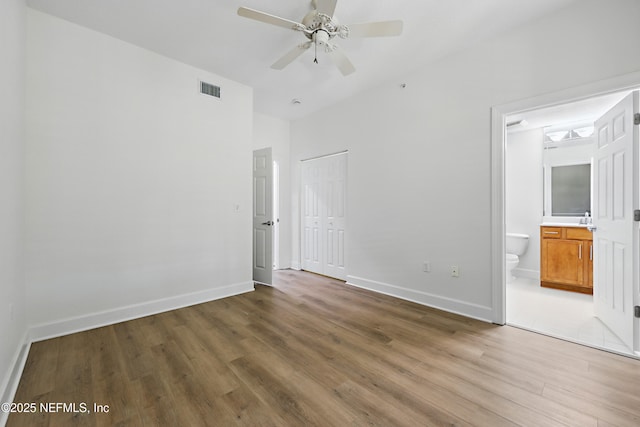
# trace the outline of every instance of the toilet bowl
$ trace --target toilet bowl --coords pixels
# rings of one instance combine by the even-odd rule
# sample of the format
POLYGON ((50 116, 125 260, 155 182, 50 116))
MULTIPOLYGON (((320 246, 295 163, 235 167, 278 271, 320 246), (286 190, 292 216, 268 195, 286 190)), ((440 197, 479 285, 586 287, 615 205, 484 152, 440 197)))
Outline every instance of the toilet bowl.
POLYGON ((528 246, 529 236, 525 234, 511 233, 506 233, 506 257, 505 261, 506 269, 506 278, 507 282, 512 282, 515 278, 513 271, 519 264, 519 256, 523 255, 526 251, 528 246))
POLYGON ((508 254, 510 253, 506 254, 506 277, 507 283, 513 282, 512 281, 516 278, 513 274, 513 270, 516 268, 519 263, 519 256, 514 254, 508 254))

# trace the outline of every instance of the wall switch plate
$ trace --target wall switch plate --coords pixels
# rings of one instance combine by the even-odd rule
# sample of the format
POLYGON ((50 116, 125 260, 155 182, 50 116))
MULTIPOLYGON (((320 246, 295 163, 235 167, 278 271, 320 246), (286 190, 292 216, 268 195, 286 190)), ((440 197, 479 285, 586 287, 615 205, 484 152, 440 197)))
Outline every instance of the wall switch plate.
POLYGON ((431 263, 429 262, 424 262, 423 265, 423 271, 426 272, 430 272, 431 270, 431 263))
POLYGON ((454 277, 459 277, 459 267, 457 266, 451 266, 451 276, 454 277))

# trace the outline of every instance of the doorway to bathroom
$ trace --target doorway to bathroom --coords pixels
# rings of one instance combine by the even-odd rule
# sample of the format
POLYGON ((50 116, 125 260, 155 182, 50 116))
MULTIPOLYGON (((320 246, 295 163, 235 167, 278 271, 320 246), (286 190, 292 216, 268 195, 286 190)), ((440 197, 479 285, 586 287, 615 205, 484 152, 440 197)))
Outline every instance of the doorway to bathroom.
MULTIPOLYGON (((620 338, 595 315, 594 298, 589 294, 541 286, 541 225, 551 223, 560 230, 591 221, 591 204, 599 201, 591 199, 584 208, 584 201, 576 202, 584 212, 565 212, 564 203, 575 189, 585 177, 556 192, 552 180, 552 170, 587 164, 587 170, 593 169, 594 149, 600 136, 594 134, 594 123, 631 91, 627 90, 565 103, 556 103, 551 107, 533 109, 505 116, 504 177, 504 234, 518 233, 529 236, 528 248, 520 257, 512 273, 505 273, 505 303, 506 323, 522 328, 618 353, 632 355, 633 344, 620 338), (554 199, 554 192, 563 195, 554 199)), ((594 256, 584 241, 576 247, 580 258, 594 256)), ((591 182, 589 196, 593 196, 593 179, 591 182)), ((504 257, 509 252, 505 248, 504 257)))

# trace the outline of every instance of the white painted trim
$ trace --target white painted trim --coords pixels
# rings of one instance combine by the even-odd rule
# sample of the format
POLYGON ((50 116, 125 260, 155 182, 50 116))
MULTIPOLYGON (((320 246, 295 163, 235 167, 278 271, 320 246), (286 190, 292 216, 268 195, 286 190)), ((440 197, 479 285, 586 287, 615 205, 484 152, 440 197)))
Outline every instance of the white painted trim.
POLYGON ((353 286, 369 290, 401 299, 471 318, 492 323, 492 311, 491 307, 484 306, 473 304, 455 299, 447 298, 432 294, 372 280, 364 278, 349 275, 347 278, 347 284, 353 286))
MULTIPOLYGON (((25 367, 31 343, 29 340, 29 335, 28 331, 25 331, 21 344, 16 351, 11 368, 3 382, 0 391, 0 403, 8 402, 12 402, 15 396, 24 367, 25 367)), ((4 426, 8 419, 9 413, 7 413, 0 411, 0 426, 4 426)))
POLYGON ((292 260, 290 266, 291 264, 291 269, 299 271, 301 270, 301 266, 299 261, 295 260, 292 260))
POLYGON ((31 342, 35 342, 109 325, 146 316, 194 305, 253 291, 255 286, 253 280, 241 283, 235 284, 209 290, 179 295, 104 311, 33 326, 29 330, 29 338, 31 342))
MULTIPOLYGON (((512 114, 573 102, 616 92, 635 89, 640 87, 640 71, 638 71, 555 92, 492 107, 491 112, 491 242, 492 267, 493 315, 495 323, 506 324, 506 284, 504 270, 504 248, 505 230, 504 226, 505 208, 504 177, 504 146, 506 141, 504 131, 506 116, 512 114)), ((640 348, 640 321, 636 321, 636 346, 640 348)), ((640 300, 640 295, 635 297, 640 300)))
POLYGON ((494 323, 501 325, 506 324, 506 284, 505 237, 506 232, 505 219, 505 159, 505 144, 506 114, 494 107, 491 111, 491 179, 492 183, 491 192, 491 229, 490 236, 492 261, 491 266, 492 300, 493 308, 492 319, 494 323))
POLYGON ((316 160, 326 158, 340 155, 344 154, 348 154, 349 150, 344 150, 342 151, 336 152, 334 153, 316 156, 317 157, 307 158, 299 161, 304 162, 316 160))

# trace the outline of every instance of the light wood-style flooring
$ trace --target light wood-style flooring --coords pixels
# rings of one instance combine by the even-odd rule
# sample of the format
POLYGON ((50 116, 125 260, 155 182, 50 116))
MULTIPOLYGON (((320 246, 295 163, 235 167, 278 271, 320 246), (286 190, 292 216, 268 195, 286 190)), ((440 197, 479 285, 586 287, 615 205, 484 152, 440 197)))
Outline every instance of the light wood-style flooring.
POLYGON ((109 413, 59 413, 11 414, 7 426, 237 426, 444 426, 640 426, 640 361, 513 328, 488 324, 345 285, 339 281, 307 273, 286 270, 274 273, 274 287, 257 285, 254 292, 32 344, 15 402, 86 403, 92 411, 94 403, 109 406, 109 413))

